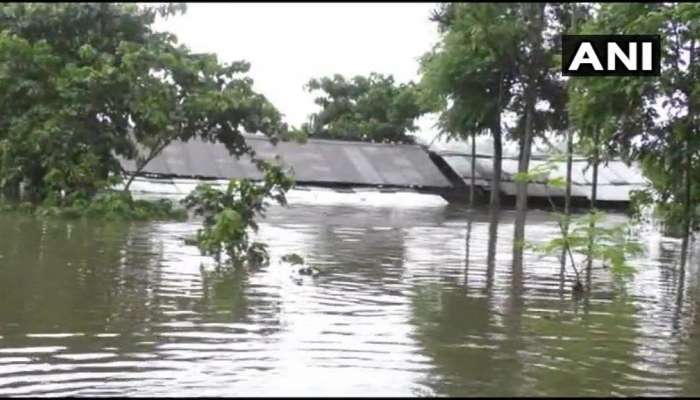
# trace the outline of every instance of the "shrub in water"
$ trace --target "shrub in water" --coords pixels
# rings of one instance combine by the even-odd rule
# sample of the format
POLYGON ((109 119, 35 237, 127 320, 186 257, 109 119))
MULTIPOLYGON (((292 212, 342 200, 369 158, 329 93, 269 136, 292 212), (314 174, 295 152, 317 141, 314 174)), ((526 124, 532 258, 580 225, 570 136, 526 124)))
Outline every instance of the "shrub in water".
POLYGON ((259 162, 264 172, 264 181, 256 183, 248 180, 231 180, 224 192, 206 184, 201 184, 182 201, 188 210, 193 210, 194 214, 204 218, 203 227, 197 231, 196 241, 203 254, 213 256, 220 265, 222 254, 225 252, 231 265, 236 266, 246 263, 250 265, 265 265, 269 260, 266 244, 250 241, 249 231, 257 232, 258 226, 255 220, 256 216, 263 216, 268 204, 267 199, 273 199, 282 205, 286 205, 285 193, 293 186, 293 180, 284 174, 280 166, 259 162))

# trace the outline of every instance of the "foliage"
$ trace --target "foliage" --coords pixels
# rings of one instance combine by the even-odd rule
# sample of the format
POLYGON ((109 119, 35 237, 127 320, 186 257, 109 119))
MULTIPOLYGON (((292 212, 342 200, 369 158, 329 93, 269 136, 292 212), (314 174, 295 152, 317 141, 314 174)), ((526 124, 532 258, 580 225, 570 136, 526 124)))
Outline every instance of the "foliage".
MULTIPOLYGON (((667 235, 674 237, 683 237, 685 234, 685 208, 683 202, 661 201, 659 194, 651 187, 635 191, 630 193, 630 212, 633 218, 641 221, 644 217, 643 210, 650 210, 653 217, 659 219, 662 231, 667 235)), ((692 218, 689 225, 690 229, 694 231, 700 230, 700 205, 695 203, 691 205, 692 218)))
POLYGON ((495 129, 506 104, 510 103, 510 90, 515 70, 513 55, 518 53, 517 39, 521 34, 516 23, 510 5, 500 4, 469 4, 447 3, 435 11, 433 20, 438 22, 441 33, 441 41, 421 59, 421 88, 422 100, 434 110, 440 112, 440 128, 449 136, 463 137, 473 131, 480 132, 486 129, 495 129))
POLYGON ((104 191, 90 198, 75 195, 71 202, 58 204, 52 201, 47 201, 38 204, 30 201, 15 202, 9 201, 0 201, 0 212, 12 212, 26 214, 41 217, 49 217, 69 219, 86 218, 95 219, 137 221, 156 220, 183 220, 187 218, 187 212, 180 208, 176 208, 170 200, 164 199, 154 200, 134 200, 129 192, 104 191))
POLYGON ((250 241, 250 232, 257 232, 256 216, 263 216, 269 204, 266 199, 272 199, 282 205, 286 205, 286 193, 293 185, 293 180, 285 175, 281 167, 260 161, 261 167, 264 171, 264 179, 259 184, 246 180, 231 180, 224 192, 206 184, 201 184, 182 201, 185 207, 204 219, 203 226, 197 233, 197 243, 204 255, 212 255, 218 263, 221 263, 221 256, 224 251, 229 258, 228 263, 236 267, 245 263, 252 265, 262 265, 268 263, 267 245, 250 241))
MULTIPOLYGON (((421 58, 421 99, 431 110, 440 112, 439 124, 442 134, 448 137, 465 139, 469 134, 480 134, 488 130, 492 136, 494 149, 492 187, 500 188, 502 145, 502 114, 510 101, 514 70, 513 54, 517 53, 517 39, 520 35, 508 5, 446 3, 438 7, 432 18, 438 25, 441 37, 439 43, 421 58)), ((491 205, 496 206, 500 203, 499 190, 491 190, 491 205)))
MULTIPOLYGON (((421 59, 421 87, 422 99, 432 110, 440 112, 439 125, 443 134, 450 138, 465 139, 468 135, 490 132, 494 140, 493 175, 491 187, 500 188, 502 137, 520 140, 521 159, 520 172, 526 172, 530 155, 530 144, 535 133, 542 134, 548 129, 559 129, 565 122, 563 110, 566 98, 563 86, 556 72, 554 55, 558 52, 555 36, 547 33, 559 27, 566 10, 559 5, 504 3, 444 3, 434 12, 432 19, 438 23, 441 34, 440 42, 421 59), (505 113, 514 113, 517 122, 503 134, 505 113), (536 107, 539 103, 547 106, 536 107)), ((492 205, 498 204, 498 190, 493 190, 491 200, 492 205)))
POLYGON ((119 159, 135 160, 138 171, 173 140, 187 140, 196 136, 206 140, 223 142, 232 154, 239 155, 250 152, 240 132, 261 132, 274 137, 287 131, 279 113, 264 96, 252 90, 253 82, 246 74, 250 66, 244 60, 222 65, 213 54, 194 54, 178 43, 174 34, 154 31, 153 24, 157 17, 169 17, 185 10, 183 5, 146 6, 118 3, 70 4, 10 3, 0 6, 0 108, 4 109, 0 121, 0 186, 7 193, 16 193, 20 183, 24 183, 32 201, 58 206, 72 206, 75 201, 88 199, 113 183, 111 178, 123 174, 119 159))
POLYGON ((558 220, 561 235, 541 244, 525 243, 526 247, 543 254, 552 255, 561 255, 562 250, 568 252, 578 278, 578 273, 572 253, 576 253, 585 256, 587 262, 594 260, 600 260, 605 266, 609 265, 613 273, 622 276, 631 274, 635 270, 626 263, 627 257, 640 255, 643 251, 643 247, 637 242, 630 240, 628 236, 631 224, 621 224, 617 226, 608 228, 602 226, 606 215, 596 209, 569 221, 567 215, 556 212, 556 208, 549 194, 549 187, 564 188, 565 180, 561 177, 551 175, 561 160, 561 155, 550 158, 547 162, 537 166, 526 173, 519 173, 514 176, 514 180, 522 183, 541 182, 546 185, 554 217, 558 220))
POLYGON ((74 199, 70 205, 53 205, 49 203, 37 204, 30 202, 23 202, 15 204, 9 203, 0 203, 0 211, 9 212, 16 212, 44 217, 72 218, 88 218, 95 219, 140 221, 147 220, 183 220, 187 218, 186 210, 175 208, 172 202, 166 199, 162 199, 154 201, 140 200, 134 200, 129 192, 123 192, 107 191, 99 194, 90 199, 74 199))
POLYGON ((565 187, 566 183, 564 177, 551 176, 552 172, 558 169, 558 165, 562 162, 563 158, 562 154, 555 153, 547 159, 546 162, 539 164, 525 172, 519 172, 513 175, 513 181, 521 183, 529 183, 534 182, 546 184, 550 187, 561 188, 565 187))
POLYGON ((665 216, 669 226, 677 228, 675 233, 684 237, 684 255, 691 228, 699 229, 698 214, 694 206, 700 198, 700 189, 696 183, 700 177, 700 127, 698 123, 700 100, 700 87, 697 83, 700 76, 700 24, 700 5, 689 3, 650 3, 642 4, 610 3, 601 5, 595 17, 585 24, 581 33, 606 32, 620 34, 640 34, 652 32, 660 34, 663 39, 661 54, 661 74, 657 77, 599 77, 577 80, 571 89, 571 111, 576 124, 585 135, 598 131, 602 135, 601 143, 610 143, 604 151, 608 154, 618 154, 628 160, 638 160, 651 185, 644 200, 657 202, 657 211, 665 216))
POLYGON ((629 212, 632 217, 638 220, 642 220, 644 209, 650 205, 654 202, 653 194, 650 190, 646 189, 640 190, 633 190, 629 192, 630 199, 630 203, 629 212))
MULTIPOLYGON (((530 248, 543 254, 560 256, 563 249, 569 248, 571 252, 585 256, 587 263, 588 259, 601 261, 604 265, 609 266, 612 272, 619 275, 629 275, 635 271, 625 260, 630 256, 637 256, 643 254, 643 247, 638 242, 629 240, 627 233, 629 229, 629 224, 622 224, 609 228, 605 228, 601 226, 605 218, 605 214, 599 211, 594 211, 575 218, 571 220, 568 233, 550 240, 542 244, 529 244, 530 248)), ((556 214, 560 221, 567 217, 562 214, 556 214)))
MULTIPOLYGON (((589 18, 591 6, 584 4, 562 3, 527 4, 523 3, 442 3, 433 13, 432 20, 437 22, 441 36, 438 44, 421 59, 421 91, 423 100, 431 109, 440 113, 439 124, 442 134, 450 138, 466 139, 470 135, 491 133, 494 149, 492 187, 500 188, 502 147, 502 138, 518 141, 520 146, 519 172, 526 172, 529 166, 531 142, 537 137, 544 137, 553 132, 560 133, 568 124, 567 115, 564 111, 568 100, 564 82, 559 73, 560 33, 570 31, 574 12, 582 20, 589 18), (511 126, 505 125, 511 115, 516 122, 511 126)), ((524 207, 526 186, 518 185, 518 205, 524 207)), ((498 205, 498 191, 491 192, 491 205, 498 205)))
POLYGON ((276 145, 280 141, 284 141, 286 142, 293 141, 300 144, 305 144, 308 140, 308 135, 307 131, 302 128, 292 128, 281 132, 276 136, 270 138, 271 142, 276 145))
POLYGON ((176 209, 173 203, 166 199, 161 199, 153 201, 141 200, 134 200, 129 192, 110 192, 102 193, 92 199, 85 209, 85 215, 90 217, 111 219, 130 220, 165 219, 186 219, 187 215, 185 209, 176 209))
POLYGON ((341 75, 310 80, 306 86, 310 93, 321 92, 320 96, 313 101, 321 107, 320 111, 310 116, 310 122, 302 127, 312 137, 360 141, 413 143, 413 137, 407 134, 417 129, 414 120, 423 113, 423 109, 419 106, 417 89, 413 83, 396 85, 393 76, 372 73, 368 76, 356 76, 348 80, 341 75))

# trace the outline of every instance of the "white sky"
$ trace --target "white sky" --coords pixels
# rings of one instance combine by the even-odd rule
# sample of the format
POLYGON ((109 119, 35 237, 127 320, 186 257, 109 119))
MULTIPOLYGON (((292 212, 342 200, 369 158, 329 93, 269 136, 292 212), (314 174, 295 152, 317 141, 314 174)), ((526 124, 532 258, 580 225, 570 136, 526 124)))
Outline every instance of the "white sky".
MULTIPOLYGON (((339 73, 348 76, 376 72, 393 75, 399 83, 418 79, 418 58, 432 47, 438 38, 437 25, 427 20, 435 3, 375 3, 331 4, 305 3, 298 4, 244 3, 228 4, 224 3, 190 4, 186 13, 157 23, 155 27, 175 33, 180 41, 195 52, 208 52, 217 54, 221 62, 229 62, 242 59, 251 62, 250 76, 254 79, 256 90, 266 95, 285 116, 288 123, 299 126, 311 112, 318 111, 311 94, 303 90, 303 85, 311 78, 339 73)), ((426 130, 421 136, 432 137, 431 120, 429 116, 420 120, 420 126, 426 130)))

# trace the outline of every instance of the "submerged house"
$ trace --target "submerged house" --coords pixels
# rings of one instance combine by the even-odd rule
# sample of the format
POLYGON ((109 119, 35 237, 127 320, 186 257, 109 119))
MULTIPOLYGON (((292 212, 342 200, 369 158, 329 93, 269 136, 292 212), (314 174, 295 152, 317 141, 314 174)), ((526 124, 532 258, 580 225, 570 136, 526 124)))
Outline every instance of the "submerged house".
MULTIPOLYGON (((491 191, 490 184, 493 173, 493 156, 490 137, 477 138, 475 171, 471 171, 472 157, 470 143, 458 142, 437 143, 430 146, 430 151, 439 156, 470 186, 473 173, 475 185, 483 191, 491 191)), ((636 165, 628 165, 620 160, 599 163, 598 172, 597 199, 603 206, 630 202, 630 192, 644 188, 647 182, 636 165)), ((588 159, 574 155, 572 166, 572 198, 580 204, 588 202, 592 196, 593 170, 588 159)), ((513 179, 518 170, 518 156, 517 149, 511 142, 510 146, 504 144, 504 148, 502 160, 501 191, 504 196, 516 196, 516 184, 513 179)), ((528 187, 528 195, 532 198, 546 198, 549 194, 553 199, 565 197, 565 189, 547 187, 542 181, 530 183, 528 187)), ((530 162, 530 169, 547 162, 549 155, 545 150, 533 146, 530 162)), ((551 172, 550 177, 566 177, 566 162, 556 163, 557 169, 551 172)))
MULTIPOLYGON (((448 201, 465 201, 473 172, 475 184, 482 192, 490 191, 490 180, 492 176, 492 159, 489 142, 477 142, 476 170, 471 172, 471 156, 465 143, 453 142, 434 145, 386 144, 320 139, 309 139, 306 143, 282 142, 273 145, 267 137, 259 135, 245 135, 247 143, 254 149, 258 157, 269 161, 278 157, 282 165, 291 169, 297 183, 296 192, 315 190, 325 194, 316 197, 329 197, 333 193, 382 193, 385 201, 405 201, 400 198, 386 200, 387 194, 408 193, 439 195, 448 201)), ((262 174, 246 156, 239 158, 231 156, 224 145, 195 139, 188 142, 174 142, 168 146, 144 168, 132 187, 135 192, 156 192, 163 195, 186 195, 202 180, 223 182, 235 178, 262 179, 262 174)), ((619 161, 614 161, 599 167, 598 199, 602 202, 628 203, 630 191, 642 188, 645 182, 638 170, 619 161)), ((587 168, 587 159, 574 158, 572 196, 580 200, 590 199, 592 187, 592 168, 587 168)), ((512 176, 517 172, 517 154, 506 148, 504 152, 501 191, 506 196, 514 196, 517 188, 512 176)), ((530 197, 545 199, 548 188, 542 183, 530 183, 528 190, 530 197)), ((534 149, 530 167, 546 161, 547 155, 534 149)), ((135 164, 131 161, 121 161, 125 171, 135 171, 135 164)), ((554 197, 564 197, 564 190, 551 188, 550 195, 554 197)), ((567 166, 561 162, 555 175, 565 176, 567 166)))
MULTIPOLYGON (((319 190, 327 195, 334 193, 423 193, 449 196, 449 192, 464 192, 461 181, 455 185, 432 160, 429 153, 420 145, 398 144, 385 144, 317 139, 310 139, 304 143, 279 141, 275 146, 267 137, 260 135, 245 135, 247 144, 253 148, 257 157, 267 160, 273 160, 278 156, 282 165, 291 169, 296 183, 296 190, 319 190)), ((188 142, 174 142, 168 146, 143 169, 141 179, 133 183, 135 191, 147 191, 154 187, 153 182, 170 182, 170 186, 158 185, 159 194, 186 195, 201 180, 226 180, 235 178, 262 179, 262 174, 246 155, 239 158, 231 156, 224 145, 194 139, 188 142)), ((121 161, 125 171, 135 171, 135 164, 131 161, 121 161)), ((437 197, 442 205, 445 201, 437 197)))

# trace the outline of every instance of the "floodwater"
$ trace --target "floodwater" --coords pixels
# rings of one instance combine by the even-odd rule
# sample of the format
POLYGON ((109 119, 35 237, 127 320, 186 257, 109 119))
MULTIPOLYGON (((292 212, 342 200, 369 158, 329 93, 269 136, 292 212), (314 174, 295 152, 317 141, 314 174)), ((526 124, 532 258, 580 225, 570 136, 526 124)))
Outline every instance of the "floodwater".
MULTIPOLYGON (((473 212, 450 207, 404 208, 303 205, 272 209, 261 227, 259 237, 271 244, 272 265, 258 270, 216 274, 209 259, 181 240, 197 230, 196 222, 114 223, 91 221, 39 221, 25 217, 0 215, 0 395, 124 395, 143 396, 342 395, 379 396, 464 395, 700 395, 700 320, 696 252, 683 281, 674 269, 681 243, 647 229, 640 234, 648 253, 633 262, 639 273, 625 281, 612 277, 607 269, 594 268, 592 296, 581 299, 571 298, 571 272, 562 275, 558 258, 513 253, 514 212, 507 211, 491 216, 484 210, 473 212), (294 251, 325 272, 317 277, 293 276, 291 266, 279 263, 279 256, 294 251)), ((530 211, 525 229, 528 240, 539 241, 552 236, 558 228, 543 211, 530 211)))

